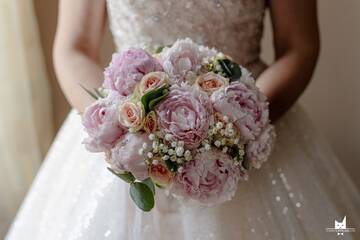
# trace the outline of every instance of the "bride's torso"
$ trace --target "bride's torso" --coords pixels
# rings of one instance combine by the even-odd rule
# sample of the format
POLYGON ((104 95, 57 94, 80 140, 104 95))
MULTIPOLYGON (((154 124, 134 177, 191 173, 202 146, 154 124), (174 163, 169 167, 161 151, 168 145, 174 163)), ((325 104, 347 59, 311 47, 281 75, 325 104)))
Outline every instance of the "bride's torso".
POLYGON ((232 56, 237 62, 247 67, 257 75, 265 66, 259 59, 260 49, 260 41, 262 36, 263 26, 263 20, 265 9, 265 0, 148 0, 108 0, 108 10, 111 29, 118 49, 122 49, 134 46, 144 46, 165 45, 170 44, 179 38, 189 37, 201 44, 216 48, 221 51, 232 56))

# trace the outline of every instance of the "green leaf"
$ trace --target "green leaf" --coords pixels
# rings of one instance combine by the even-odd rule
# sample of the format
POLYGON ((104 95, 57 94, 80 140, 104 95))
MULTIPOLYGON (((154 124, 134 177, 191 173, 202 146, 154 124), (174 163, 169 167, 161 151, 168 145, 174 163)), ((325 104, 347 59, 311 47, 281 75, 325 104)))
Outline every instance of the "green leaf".
POLYGON ((83 86, 84 85, 79 84, 82 89, 84 90, 92 97, 96 100, 100 99, 99 98, 96 94, 92 92, 83 86))
POLYGON ((142 210, 145 211, 150 211, 154 206, 154 195, 150 188, 145 184, 140 182, 135 182, 130 185, 130 195, 135 204, 142 210))
POLYGON ((171 44, 169 45, 162 45, 156 46, 153 50, 154 54, 157 54, 162 52, 164 48, 168 47, 169 49, 172 45, 171 44))
POLYGON ((146 114, 150 112, 155 106, 157 104, 166 97, 169 92, 168 87, 168 85, 163 85, 163 86, 156 89, 154 89, 148 92, 141 97, 141 102, 144 108, 146 114))
POLYGON ((115 172, 114 170, 108 167, 107 169, 112 173, 124 181, 128 183, 133 183, 135 181, 135 177, 129 172, 126 172, 122 174, 120 173, 115 172))
POLYGON ((150 179, 152 178, 146 178, 146 179, 141 182, 145 184, 151 189, 151 190, 155 196, 155 186, 152 180, 150 179))
POLYGON ((247 170, 251 169, 250 168, 250 162, 245 158, 242 162, 242 166, 247 170))
POLYGON ((233 158, 238 157, 238 148, 235 146, 228 146, 228 151, 227 153, 233 158))
POLYGON ((170 171, 175 172, 178 170, 178 166, 177 163, 173 162, 169 160, 165 160, 167 161, 164 161, 166 165, 166 166, 170 171))
POLYGON ((149 104, 149 109, 150 111, 154 110, 155 106, 163 100, 165 99, 165 98, 169 93, 167 90, 166 93, 164 89, 164 95, 161 96, 157 98, 150 101, 149 104))
POLYGON ((94 88, 94 91, 97 97, 100 98, 105 98, 104 94, 99 91, 98 89, 94 88))
POLYGON ((164 189, 164 187, 156 183, 155 182, 155 186, 161 189, 164 189))
POLYGON ((230 79, 230 82, 240 79, 240 78, 242 75, 241 69, 239 65, 236 63, 228 59, 218 59, 218 63, 219 63, 222 69, 226 76, 227 77, 230 79))
POLYGON ((157 46, 154 51, 155 54, 161 53, 162 51, 165 47, 166 46, 157 46))

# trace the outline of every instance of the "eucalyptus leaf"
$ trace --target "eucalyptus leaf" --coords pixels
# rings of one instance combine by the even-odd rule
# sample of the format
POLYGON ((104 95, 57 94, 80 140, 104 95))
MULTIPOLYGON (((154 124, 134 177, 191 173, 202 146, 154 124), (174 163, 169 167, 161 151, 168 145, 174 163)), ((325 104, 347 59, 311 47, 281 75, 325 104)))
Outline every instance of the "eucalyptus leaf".
POLYGON ((223 71, 227 77, 230 77, 231 75, 231 71, 229 67, 228 66, 226 59, 219 59, 218 62, 220 65, 223 71))
POLYGON ((151 189, 145 184, 141 182, 133 182, 130 186, 130 195, 135 204, 142 210, 145 211, 150 211, 154 206, 154 195, 151 189))
POLYGON ((128 183, 133 183, 135 181, 135 177, 129 172, 121 173, 123 174, 115 172, 114 170, 108 167, 107 169, 112 173, 124 181, 128 183))
POLYGON ((236 63, 228 59, 219 59, 218 62, 226 76, 227 77, 230 79, 230 82, 240 79, 240 78, 242 75, 241 69, 239 65, 236 63))
POLYGON ((146 178, 146 179, 141 182, 145 184, 151 189, 151 190, 155 196, 155 186, 152 180, 150 179, 152 178, 146 178))

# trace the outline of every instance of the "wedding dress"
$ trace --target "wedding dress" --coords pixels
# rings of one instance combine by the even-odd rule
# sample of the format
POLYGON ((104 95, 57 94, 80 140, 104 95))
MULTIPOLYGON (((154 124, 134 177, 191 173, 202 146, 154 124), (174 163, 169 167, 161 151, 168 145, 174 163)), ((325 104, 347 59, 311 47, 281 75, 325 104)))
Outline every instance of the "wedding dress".
MULTIPOLYGON (((129 197, 127 185, 107 171, 103 155, 87 152, 81 142, 85 136, 78 114, 72 111, 65 122, 52 146, 44 163, 7 237, 8 240, 30 239, 35 240, 96 240, 104 239, 117 240, 216 240, 271 239, 275 240, 316 239, 338 239, 335 232, 326 232, 326 228, 334 228, 334 220, 341 221, 346 214, 348 227, 360 226, 360 215, 359 210, 360 196, 335 156, 316 131, 300 106, 295 106, 276 123, 278 137, 277 144, 270 160, 264 164, 262 169, 251 174, 249 181, 240 183, 237 193, 233 200, 224 204, 211 208, 186 204, 169 196, 159 189, 156 194, 156 205, 152 212, 145 213, 136 208, 129 197)), ((189 37, 199 43, 214 47, 230 55, 239 63, 244 65, 257 75, 266 67, 259 58, 265 6, 265 0, 189 0, 185 1, 173 0, 108 0, 108 10, 112 31, 119 50, 132 46, 168 44, 179 38, 189 37)), ((355 239, 358 233, 344 233, 341 239, 355 239)))

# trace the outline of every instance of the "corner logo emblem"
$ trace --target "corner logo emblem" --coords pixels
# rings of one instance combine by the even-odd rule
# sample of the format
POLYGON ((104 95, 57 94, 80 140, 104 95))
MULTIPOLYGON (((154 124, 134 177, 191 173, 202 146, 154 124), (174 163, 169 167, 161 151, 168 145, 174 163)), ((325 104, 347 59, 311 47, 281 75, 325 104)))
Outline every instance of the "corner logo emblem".
POLYGON ((336 235, 344 235, 344 233, 349 232, 355 232, 355 228, 347 228, 346 219, 346 215, 341 222, 339 222, 335 220, 335 223, 334 228, 326 228, 326 231, 329 232, 334 232, 338 234, 336 235))

